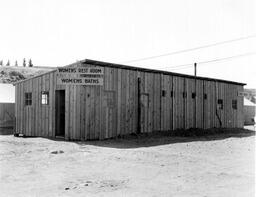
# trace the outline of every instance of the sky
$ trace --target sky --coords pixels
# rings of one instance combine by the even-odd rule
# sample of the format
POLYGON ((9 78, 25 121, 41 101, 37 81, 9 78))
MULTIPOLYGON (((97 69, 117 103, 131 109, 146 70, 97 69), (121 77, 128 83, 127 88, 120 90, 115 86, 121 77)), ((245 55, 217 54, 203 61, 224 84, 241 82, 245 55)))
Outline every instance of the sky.
POLYGON ((251 38, 193 51, 135 62, 128 62, 131 60, 163 54, 238 38, 256 35, 256 0, 140 0, 30 0, 0 0, 0 59, 6 63, 8 59, 14 64, 16 59, 21 66, 23 58, 32 59, 34 66, 64 66, 79 60, 90 59, 156 69, 161 69, 179 73, 194 74, 192 63, 251 53, 250 55, 206 64, 198 64, 197 73, 200 76, 223 79, 247 83, 247 88, 256 88, 256 36, 251 38), (184 64, 192 64, 187 67, 171 67, 184 64))

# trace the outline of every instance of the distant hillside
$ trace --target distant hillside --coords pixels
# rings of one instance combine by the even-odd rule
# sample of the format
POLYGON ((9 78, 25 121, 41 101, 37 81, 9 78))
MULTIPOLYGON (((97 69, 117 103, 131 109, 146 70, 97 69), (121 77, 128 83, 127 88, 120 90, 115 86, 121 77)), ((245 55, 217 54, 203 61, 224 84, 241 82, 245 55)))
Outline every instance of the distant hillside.
POLYGON ((0 83, 14 83, 18 81, 26 79, 34 76, 39 75, 52 70, 56 68, 52 67, 23 67, 5 66, 1 66, 0 69, 0 83))

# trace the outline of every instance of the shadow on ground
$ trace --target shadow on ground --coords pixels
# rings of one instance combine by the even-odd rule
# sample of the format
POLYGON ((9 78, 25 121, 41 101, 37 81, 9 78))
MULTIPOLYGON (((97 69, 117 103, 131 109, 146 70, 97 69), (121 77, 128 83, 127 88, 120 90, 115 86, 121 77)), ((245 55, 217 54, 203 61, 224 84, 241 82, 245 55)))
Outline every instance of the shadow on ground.
POLYGON ((204 130, 203 135, 200 130, 175 131, 180 133, 170 132, 156 132, 148 134, 143 134, 135 135, 135 134, 124 136, 119 138, 103 140, 104 141, 72 141, 82 146, 91 145, 113 148, 123 149, 134 148, 147 147, 163 145, 179 143, 185 143, 199 141, 204 141, 223 140, 229 138, 242 138, 246 137, 255 136, 255 131, 244 129, 228 130, 230 129, 221 129, 215 134, 216 130, 210 130, 212 131, 204 130))
MULTIPOLYGON (((242 138, 246 137, 255 136, 255 131, 246 129, 209 129, 205 130, 199 129, 191 129, 187 130, 181 130, 161 132, 146 133, 138 134, 132 134, 111 139, 101 140, 79 141, 66 141, 66 143, 75 143, 81 146, 92 145, 96 146, 113 148, 124 149, 145 147, 149 147, 163 145, 179 143, 184 143, 200 141, 206 141, 223 140, 229 138, 242 138)), ((46 138, 53 141, 65 141, 65 139, 46 138)), ((29 138, 38 138, 36 137, 26 137, 29 138)))

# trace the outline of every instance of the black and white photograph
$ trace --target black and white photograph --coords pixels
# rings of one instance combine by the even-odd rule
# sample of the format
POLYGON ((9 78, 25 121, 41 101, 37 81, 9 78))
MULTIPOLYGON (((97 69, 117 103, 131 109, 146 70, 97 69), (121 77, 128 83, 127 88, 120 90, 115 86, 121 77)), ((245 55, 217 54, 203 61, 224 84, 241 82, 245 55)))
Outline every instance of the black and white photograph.
POLYGON ((76 0, 0 0, 0 193, 0 197, 126 197, 255 197, 256 181, 255 147, 256 117, 256 0, 76 0))

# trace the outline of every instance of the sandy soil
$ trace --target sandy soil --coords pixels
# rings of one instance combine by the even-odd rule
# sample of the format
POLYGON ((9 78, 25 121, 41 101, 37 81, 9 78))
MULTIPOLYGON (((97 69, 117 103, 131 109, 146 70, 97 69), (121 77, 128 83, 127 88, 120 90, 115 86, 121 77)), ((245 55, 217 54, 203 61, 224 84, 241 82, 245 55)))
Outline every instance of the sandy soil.
POLYGON ((233 196, 244 197, 255 196, 255 136, 218 136, 203 138, 193 138, 163 137, 143 139, 129 139, 109 140, 98 142, 71 142, 59 141, 41 138, 17 138, 10 135, 0 136, 0 196, 97 196, 168 196, 224 197, 233 196))

